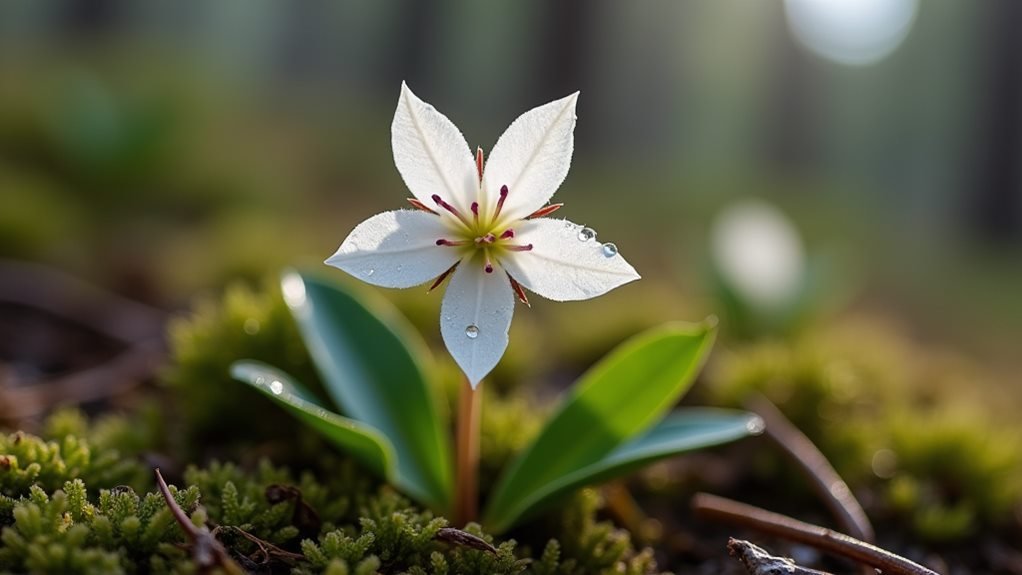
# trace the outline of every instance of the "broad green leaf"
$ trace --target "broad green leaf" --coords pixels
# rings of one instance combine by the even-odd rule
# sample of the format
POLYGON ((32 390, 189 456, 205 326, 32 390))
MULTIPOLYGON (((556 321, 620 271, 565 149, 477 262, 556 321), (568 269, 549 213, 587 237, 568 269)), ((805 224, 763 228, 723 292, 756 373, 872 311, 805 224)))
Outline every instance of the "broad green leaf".
POLYGON ((289 272, 282 279, 283 296, 297 322, 307 347, 331 397, 345 415, 379 430, 393 444, 396 454, 396 476, 398 485, 409 495, 441 512, 448 511, 452 494, 452 478, 450 447, 438 414, 438 399, 426 381, 421 364, 427 352, 424 344, 414 331, 398 313, 381 301, 366 302, 335 284, 310 276, 289 272))
POLYGON ((522 503, 549 484, 598 462, 619 447, 656 424, 690 386, 707 356, 715 337, 715 320, 699 324, 671 324, 644 332, 618 347, 583 376, 555 416, 548 422, 535 441, 514 462, 498 484, 489 502, 485 517, 488 526, 507 527, 522 503))
POLYGON ((707 408, 690 408, 677 411, 668 416, 643 436, 619 447, 595 463, 563 476, 534 491, 501 517, 500 521, 487 526, 497 531, 501 531, 541 510, 558 497, 577 488, 606 481, 629 473, 658 460, 686 452, 726 443, 761 432, 762 422, 758 416, 742 412, 707 408))
POLYGON ((285 373, 261 362, 242 360, 231 365, 231 376, 254 387, 282 405, 297 418, 317 431, 385 479, 394 483, 395 458, 394 449, 390 441, 377 430, 367 425, 341 416, 322 407, 304 387, 285 373))

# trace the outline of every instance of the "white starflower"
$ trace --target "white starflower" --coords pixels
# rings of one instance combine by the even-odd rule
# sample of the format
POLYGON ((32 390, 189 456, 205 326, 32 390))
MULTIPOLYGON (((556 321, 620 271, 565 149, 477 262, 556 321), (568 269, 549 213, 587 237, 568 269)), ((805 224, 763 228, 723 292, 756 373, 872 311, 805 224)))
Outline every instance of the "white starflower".
POLYGON ((473 155, 461 132, 449 119, 416 96, 404 83, 392 126, 392 144, 396 166, 414 197, 408 200, 417 209, 383 212, 359 224, 326 262, 368 283, 384 287, 407 288, 433 280, 432 289, 451 276, 442 304, 440 328, 446 346, 473 386, 492 370, 505 351, 516 297, 528 304, 523 287, 556 302, 594 298, 640 277, 610 243, 598 244, 593 231, 567 221, 544 218, 562 205, 547 203, 566 176, 572 156, 577 93, 526 112, 512 123, 495 145, 485 166, 481 148, 473 155))

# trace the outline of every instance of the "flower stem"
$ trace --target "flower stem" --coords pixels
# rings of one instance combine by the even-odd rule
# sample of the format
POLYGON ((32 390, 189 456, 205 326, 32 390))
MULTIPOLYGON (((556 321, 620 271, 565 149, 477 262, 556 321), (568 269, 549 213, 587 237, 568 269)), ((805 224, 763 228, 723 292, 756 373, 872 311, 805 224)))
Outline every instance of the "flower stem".
POLYGON ((456 441, 456 483, 455 506, 455 524, 461 526, 477 519, 478 507, 479 432, 481 403, 481 389, 473 389, 466 377, 463 383, 459 396, 456 441))

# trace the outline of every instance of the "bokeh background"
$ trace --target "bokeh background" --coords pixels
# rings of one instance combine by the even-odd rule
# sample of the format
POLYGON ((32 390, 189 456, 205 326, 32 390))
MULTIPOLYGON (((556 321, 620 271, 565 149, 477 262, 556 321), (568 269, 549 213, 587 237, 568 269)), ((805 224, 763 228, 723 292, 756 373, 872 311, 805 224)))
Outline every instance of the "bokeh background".
MULTIPOLYGON (((594 302, 519 309, 514 330, 587 336, 592 322, 698 319, 713 311, 729 317, 716 277, 710 229, 723 208, 745 197, 767 200, 788 216, 807 260, 824 262, 820 292, 807 316, 859 313, 883 316, 922 341, 963 350, 1010 383, 1017 382, 1022 325, 1022 4, 1009 0, 799 0, 629 3, 608 1, 426 2, 413 1, 87 1, 12 1, 0 3, 0 257, 44 263, 160 308, 185 309, 193 298, 236 280, 255 281, 287 265, 320 265, 356 223, 380 210, 398 208, 408 195, 392 163, 388 129, 402 80, 454 120, 472 144, 488 150, 511 119, 534 106, 581 89, 574 165, 558 196, 564 217, 596 227, 603 241, 614 241, 646 279, 594 302)), ((431 333, 439 298, 411 291, 393 296, 431 333)))

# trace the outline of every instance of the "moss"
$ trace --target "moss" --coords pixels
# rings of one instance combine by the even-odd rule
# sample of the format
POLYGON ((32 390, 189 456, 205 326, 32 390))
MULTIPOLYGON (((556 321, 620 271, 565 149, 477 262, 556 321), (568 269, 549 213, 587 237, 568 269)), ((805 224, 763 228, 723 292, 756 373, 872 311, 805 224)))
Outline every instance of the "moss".
MULTIPOLYGON (((1017 428, 990 406, 994 402, 981 391, 993 387, 977 379, 972 369, 956 358, 915 347, 888 326, 860 323, 809 334, 790 343, 762 342, 742 346, 717 359, 711 373, 710 400, 728 405, 739 405, 750 392, 762 393, 779 406, 821 449, 854 489, 868 488, 882 494, 869 511, 876 516, 895 516, 899 524, 911 526, 916 536, 931 541, 958 541, 976 533, 981 521, 991 528, 1010 520, 1011 510, 1022 501, 1022 449, 1017 428), (953 411, 936 409, 945 405, 957 406, 953 411)), ((776 485, 803 485, 770 453, 759 456, 767 479, 776 485)), ((808 492, 801 488, 788 494, 796 498, 808 492)))
POLYGON ((310 448, 320 443, 307 441, 312 435, 302 432, 299 424, 263 395, 230 377, 229 366, 238 359, 257 359, 281 368, 312 389, 323 389, 275 281, 267 280, 260 291, 241 284, 231 285, 220 300, 204 300, 189 316, 175 319, 170 326, 170 340, 173 362, 163 379, 173 390, 179 413, 184 420, 186 432, 182 448, 217 444, 230 455, 230 444, 272 442, 278 447, 278 454, 296 454, 295 446, 310 448))

